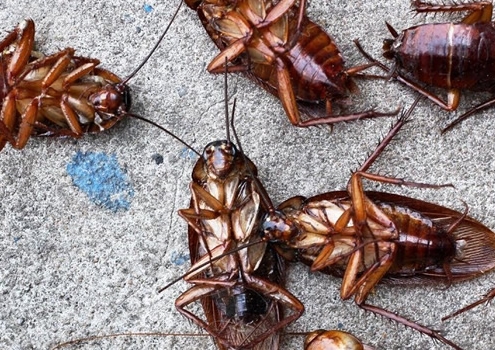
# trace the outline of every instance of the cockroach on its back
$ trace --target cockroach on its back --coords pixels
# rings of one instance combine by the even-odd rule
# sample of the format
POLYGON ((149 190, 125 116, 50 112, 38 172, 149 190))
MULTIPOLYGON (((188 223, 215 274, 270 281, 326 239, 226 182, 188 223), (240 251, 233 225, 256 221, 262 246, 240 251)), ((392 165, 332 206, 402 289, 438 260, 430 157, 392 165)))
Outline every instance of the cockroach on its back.
MULTIPOLYGON (((384 44, 384 57, 394 60, 394 65, 389 74, 429 99, 444 109, 450 111, 456 110, 460 102, 461 91, 467 90, 495 92, 495 27, 492 21, 492 12, 493 6, 491 1, 484 1, 435 5, 417 0, 413 0, 413 6, 417 13, 440 12, 470 12, 460 23, 441 23, 423 24, 406 29, 399 33, 387 23, 388 28, 394 39, 385 39, 384 44), (424 85, 447 89, 447 100, 425 89, 424 85)), ((442 133, 447 131, 473 114, 481 110, 491 107, 495 102, 493 95, 486 101, 470 109, 443 129, 442 133)), ((372 62, 389 71, 383 64, 371 59, 372 62)))
POLYGON ((276 212, 266 216, 263 229, 266 240, 279 244, 279 252, 289 260, 302 262, 310 266, 313 271, 320 271, 343 278, 340 294, 343 300, 353 297, 359 307, 403 324, 455 348, 461 348, 435 331, 382 308, 368 304, 366 300, 373 288, 383 279, 395 284, 419 284, 427 281, 451 283, 475 277, 495 267, 495 234, 488 228, 462 213, 433 204, 402 196, 376 192, 364 192, 362 178, 380 182, 421 187, 441 187, 416 183, 408 183, 403 180, 367 173, 368 168, 403 124, 405 119, 401 118, 399 122, 360 169, 351 176, 347 191, 330 192, 309 198, 298 196, 290 199, 279 205, 276 212))
MULTIPOLYGON (((96 59, 76 56, 74 48, 67 48, 48 56, 34 50, 34 42, 35 28, 33 20, 27 19, 21 23, 0 42, 0 104, 2 105, 0 113, 0 151, 8 141, 16 149, 23 149, 31 136, 62 136, 80 138, 83 134, 101 132, 111 127, 124 117, 130 115, 131 100, 130 89, 127 83, 152 55, 167 32, 171 22, 148 55, 127 79, 123 80, 109 71, 98 67, 100 61, 96 59)), ((180 8, 180 4, 173 16, 174 18, 180 8)))
POLYGON ((232 72, 241 71, 248 77, 279 98, 291 123, 296 126, 303 127, 382 116, 396 115, 396 113, 379 113, 372 110, 348 115, 333 115, 333 103, 341 101, 356 89, 351 77, 369 66, 365 65, 345 69, 342 55, 333 40, 325 31, 306 16, 306 1, 303 0, 297 5, 295 0, 221 0, 186 0, 186 4, 197 12, 209 36, 222 51, 209 64, 208 71, 217 73, 222 71, 225 59, 229 61, 228 69, 232 72), (305 121, 301 120, 301 111, 312 118, 305 121))
MULTIPOLYGON (((219 349, 241 349, 274 350, 279 348, 280 331, 303 313, 304 307, 293 295, 284 289, 284 267, 281 259, 270 246, 259 237, 260 220, 265 213, 274 209, 257 175, 256 167, 230 139, 227 122, 227 139, 212 142, 206 146, 201 156, 193 168, 190 208, 179 210, 179 215, 187 221, 190 254, 192 266, 183 278, 193 286, 176 299, 175 305, 178 311, 208 332, 213 337, 219 349), (187 308, 197 301, 201 302, 205 316, 205 320, 187 308)), ((227 106, 227 91, 224 99, 227 106)))
POLYGON ((21 23, 0 45, 2 53, 0 102, 2 102, 2 111, 0 117, 0 150, 9 141, 14 148, 20 149, 24 148, 30 136, 46 135, 79 137, 88 132, 97 132, 109 128, 128 112, 131 103, 128 86, 122 83, 120 78, 108 71, 97 67, 99 60, 75 56, 74 49, 68 48, 49 56, 38 57, 34 51, 34 22, 29 19, 21 23))

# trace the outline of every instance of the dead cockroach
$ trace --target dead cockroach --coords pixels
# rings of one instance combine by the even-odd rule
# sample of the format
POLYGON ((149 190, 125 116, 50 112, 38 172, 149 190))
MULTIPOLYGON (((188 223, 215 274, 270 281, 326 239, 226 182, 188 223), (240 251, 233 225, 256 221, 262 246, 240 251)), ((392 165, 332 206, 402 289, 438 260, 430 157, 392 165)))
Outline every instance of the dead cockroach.
MULTIPOLYGON (((62 136, 79 138, 86 133, 96 133, 108 129, 125 116, 131 115, 129 111, 131 104, 130 89, 127 84, 152 55, 167 32, 172 20, 156 44, 144 60, 125 81, 107 70, 98 67, 100 61, 96 59, 76 56, 74 48, 67 48, 48 56, 34 50, 35 26, 33 20, 27 19, 22 22, 0 42, 0 102, 2 106, 0 114, 0 151, 9 141, 15 149, 23 149, 31 136, 62 136)), ((180 8, 180 4, 173 16, 174 18, 180 8)))
POLYGON ((374 349, 364 344, 353 335, 347 332, 336 330, 317 330, 308 334, 305 340, 304 350, 372 350, 374 349))
MULTIPOLYGON (((207 145, 193 169, 190 189, 192 194, 190 208, 179 210, 179 215, 185 219, 189 225, 188 233, 190 254, 192 266, 183 278, 194 286, 179 296, 175 304, 179 312, 207 331, 213 337, 219 349, 278 349, 280 331, 303 313, 304 307, 293 295, 284 289, 284 269, 280 258, 258 235, 262 217, 273 207, 257 176, 257 168, 230 139, 227 121, 227 139, 213 142, 207 145), (202 303, 206 320, 186 308, 198 301, 202 303)), ((228 121, 227 102, 227 91, 225 91, 226 115, 228 121)))
POLYGON ((459 350, 458 346, 435 331, 382 308, 368 304, 366 300, 372 289, 384 278, 390 279, 392 283, 410 284, 423 283, 427 280, 450 283, 475 277, 495 267, 495 234, 480 223, 462 213, 433 204, 402 196, 377 192, 363 192, 362 179, 394 184, 421 187, 442 187, 447 185, 431 185, 405 182, 404 180, 368 173, 368 169, 406 120, 403 116, 361 168, 352 174, 347 191, 330 192, 309 198, 299 196, 291 198, 280 205, 274 215, 267 215, 263 225, 265 239, 280 243, 280 253, 290 260, 301 261, 310 266, 313 271, 320 271, 343 278, 340 294, 343 300, 353 297, 357 305, 362 308, 408 326, 459 350))
POLYGON ((229 71, 241 71, 251 79, 279 98, 290 121, 294 126, 305 127, 382 116, 390 116, 398 113, 378 113, 372 110, 348 115, 333 115, 333 104, 342 100, 358 89, 350 78, 371 65, 367 64, 345 70, 342 56, 334 41, 325 31, 306 16, 306 0, 301 0, 297 6, 295 0, 271 0, 185 0, 186 4, 197 12, 209 36, 222 51, 208 64, 208 72, 221 73, 226 58, 231 63, 228 67, 229 71), (302 121, 300 115, 301 111, 310 116, 310 120, 302 121))
MULTIPOLYGON (((394 39, 384 39, 384 57, 394 60, 393 68, 388 72, 390 76, 395 78, 426 97, 447 111, 457 110, 462 90, 484 91, 493 93, 495 84, 495 51, 492 44, 495 40, 495 28, 492 19, 492 12, 493 6, 491 1, 484 1, 449 4, 432 4, 417 0, 413 0, 413 7, 418 13, 439 12, 451 12, 467 11, 471 12, 459 23, 436 23, 419 25, 403 30, 400 34, 388 23, 386 24, 394 39), (426 89, 424 85, 447 89, 447 96, 446 100, 426 89)), ((446 132, 476 112, 491 107, 495 102, 495 97, 490 99, 470 109, 443 129, 442 132, 446 132)), ((380 65, 384 70, 390 70, 382 64, 371 58, 371 62, 380 65)))

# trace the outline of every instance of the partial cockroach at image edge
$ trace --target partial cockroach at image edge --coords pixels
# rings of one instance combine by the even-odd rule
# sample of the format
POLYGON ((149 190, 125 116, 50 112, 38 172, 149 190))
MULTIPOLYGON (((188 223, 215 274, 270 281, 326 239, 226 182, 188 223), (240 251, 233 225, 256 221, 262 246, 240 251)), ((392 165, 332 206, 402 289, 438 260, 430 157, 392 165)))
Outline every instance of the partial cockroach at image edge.
POLYGON ((356 337, 348 332, 336 330, 317 330, 308 334, 305 340, 304 350, 374 350, 374 348, 364 344, 356 337))
POLYGON ((398 195, 379 192, 364 192, 362 179, 386 183, 423 188, 438 188, 452 185, 431 185, 411 182, 370 173, 366 171, 406 121, 403 116, 362 166, 352 174, 347 191, 333 191, 309 198, 297 196, 287 200, 278 206, 275 212, 266 216, 263 223, 264 239, 278 245, 277 251, 289 261, 300 261, 311 267, 311 271, 320 271, 343 279, 340 291, 341 298, 345 300, 354 296, 355 303, 362 308, 405 325, 457 349, 462 349, 439 332, 380 307, 367 303, 367 298, 376 285, 383 279, 393 284, 406 284, 419 285, 429 283, 445 283, 448 287, 451 283, 473 278, 495 268, 495 233, 485 226, 463 213, 419 200, 398 195))
POLYGON ((350 92, 358 91, 351 77, 374 64, 367 64, 345 69, 342 55, 331 37, 320 27, 309 19, 306 14, 306 0, 301 0, 298 6, 294 0, 275 1, 271 0, 214 1, 210 0, 185 0, 186 4, 197 13, 209 36, 221 51, 208 65, 208 71, 212 73, 222 73, 225 59, 229 61, 228 70, 232 72, 239 71, 259 85, 280 99, 289 120, 295 126, 304 127, 377 117, 396 115, 398 111, 387 113, 380 113, 373 110, 345 115, 336 115, 333 107, 347 98, 350 92), (302 120, 301 113, 307 116, 309 120, 302 120))
MULTIPOLYGON (((399 33, 387 22, 387 27, 394 38, 384 40, 383 56, 394 61, 391 70, 362 51, 369 60, 388 72, 389 76, 398 80, 429 99, 435 104, 448 111, 456 111, 460 103, 461 91, 466 90, 494 93, 495 79, 495 29, 492 19, 493 6, 491 1, 482 1, 461 3, 455 2, 448 4, 443 3, 435 4, 414 0, 412 9, 418 13, 443 13, 469 12, 460 23, 438 23, 422 24, 406 29, 399 33), (428 87, 447 89, 447 98, 445 99, 428 90, 428 87)), ((442 133, 447 131, 479 111, 492 107, 495 103, 495 97, 491 96, 488 100, 473 107, 443 128, 442 133)))
POLYGON ((15 150, 24 148, 31 136, 73 137, 78 138, 87 133, 98 133, 110 128, 125 116, 136 116, 129 112, 131 105, 130 89, 127 83, 149 59, 166 34, 180 7, 180 4, 169 24, 151 51, 129 77, 123 80, 108 70, 98 67, 100 63, 98 59, 76 56, 74 48, 67 48, 48 56, 34 50, 35 38, 35 25, 33 20, 27 19, 23 21, 0 42, 0 102, 2 106, 0 114, 0 151, 9 142, 15 150))

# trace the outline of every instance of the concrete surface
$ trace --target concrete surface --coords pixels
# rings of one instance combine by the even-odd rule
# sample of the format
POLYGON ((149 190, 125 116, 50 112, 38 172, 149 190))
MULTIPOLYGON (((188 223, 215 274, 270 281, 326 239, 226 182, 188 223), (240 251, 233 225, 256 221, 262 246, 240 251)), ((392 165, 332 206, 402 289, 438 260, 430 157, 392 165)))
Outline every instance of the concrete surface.
MULTIPOLYGON (((24 150, 16 151, 7 146, 0 156, 0 349, 47 349, 73 338, 127 332, 153 332, 172 333, 176 336, 112 338, 79 346, 86 349, 215 349, 208 336, 192 336, 203 332, 176 312, 172 301, 189 286, 181 281, 160 295, 156 290, 189 268, 185 222, 175 213, 188 205, 190 175, 195 158, 165 134, 137 120, 127 119, 107 132, 78 139, 32 139, 24 150), (124 188, 91 195, 88 184, 76 185, 75 173, 85 171, 87 180, 99 166, 121 177, 124 188), (76 155, 92 163, 85 169, 76 155)), ((356 168, 390 126, 391 118, 337 125, 331 134, 327 128, 296 129, 290 125, 277 99, 238 75, 229 76, 230 103, 237 96, 237 125, 246 152, 257 165, 263 181, 275 203, 294 195, 311 195, 344 188, 351 170, 356 168)), ((456 189, 428 190, 386 187, 387 191, 403 194, 463 210, 462 199, 469 205, 471 215, 495 230, 494 183, 495 158, 493 110, 476 116, 442 138, 438 129, 454 116, 423 100, 414 113, 414 120, 373 167, 375 171, 430 183, 453 183, 456 189)), ((70 2, 64 1, 3 0, 0 4, 0 28, 5 34, 26 17, 35 19, 37 48, 47 54, 71 45, 81 55, 100 58, 102 66, 122 76, 129 74, 146 54, 172 16, 176 1, 131 2, 118 0, 70 2)), ((218 53, 193 12, 184 6, 158 52, 130 83, 133 90, 134 112, 159 122, 199 149, 211 141, 223 137, 223 78, 205 73, 206 64, 218 53)), ((444 324, 439 319, 487 292, 495 283, 492 273, 445 289, 442 285, 431 287, 401 287, 379 286, 368 301, 444 332, 445 336, 467 349, 494 349, 494 306, 480 307, 444 324)), ((287 332, 302 332, 318 328, 340 328, 351 332, 378 349, 442 349, 447 348, 414 331, 358 309, 352 301, 342 302, 339 297, 340 280, 309 272, 305 266, 290 267, 288 289, 305 303, 306 313, 287 332)), ((379 58, 383 38, 389 37, 383 21, 388 21, 399 29, 426 21, 423 16, 411 16, 408 0, 352 1, 343 7, 340 0, 310 1, 309 16, 332 34, 350 66, 364 62, 351 42, 358 37, 366 48, 379 58)), ((411 104, 415 94, 394 83, 360 81, 361 94, 352 97, 355 112, 373 107, 384 111, 411 104)), ((301 349, 302 337, 286 335, 282 349, 301 349)), ((462 97, 461 112, 484 95, 469 93, 462 97)), ((373 184, 365 184, 368 189, 381 188, 373 184)), ((96 172, 94 182, 102 178, 96 172)))

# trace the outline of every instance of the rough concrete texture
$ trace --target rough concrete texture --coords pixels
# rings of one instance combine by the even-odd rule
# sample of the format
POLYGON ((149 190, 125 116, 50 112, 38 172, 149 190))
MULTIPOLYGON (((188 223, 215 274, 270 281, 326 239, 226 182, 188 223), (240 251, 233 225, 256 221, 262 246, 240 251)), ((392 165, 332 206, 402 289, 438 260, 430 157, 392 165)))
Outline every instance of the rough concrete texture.
MULTIPOLYGON (((196 158, 164 133, 137 120, 127 119, 105 132, 80 139, 32 139, 21 152, 7 146, 0 155, 0 349, 47 349, 74 338, 131 332, 162 332, 169 336, 112 338, 80 345, 84 349, 215 349, 211 339, 174 309, 174 299, 190 286, 181 281, 159 295, 157 289, 186 271, 189 266, 185 223, 177 214, 177 209, 188 207, 190 174, 196 158), (95 169, 120 177, 121 188, 111 187, 95 169), (78 174, 88 181, 76 182, 78 174), (109 192, 97 190, 109 185, 109 192)), ((344 188, 351 173, 388 129, 393 119, 370 120, 336 125, 331 133, 328 128, 297 129, 290 125, 278 100, 239 75, 229 75, 229 99, 237 98, 237 126, 246 152, 257 165, 262 179, 275 204, 294 195, 311 195, 344 188)), ((367 189, 380 189, 430 201, 462 211, 466 202, 471 215, 495 230, 494 183, 495 158, 493 109, 475 116, 442 137, 438 130, 459 113, 447 113, 428 101, 420 101, 413 120, 371 169, 383 173, 429 183, 453 183, 456 189, 418 190, 365 183, 367 189)), ((129 74, 145 56, 170 19, 177 1, 132 2, 120 0, 67 1, 7 0, 0 2, 0 28, 5 34, 24 18, 33 18, 37 26, 36 39, 38 50, 48 53, 70 46, 81 55, 101 59, 102 66, 122 76, 129 74)), ((223 78, 206 73, 205 67, 218 51, 204 31, 195 12, 183 7, 157 53, 130 83, 133 93, 133 111, 165 126, 198 149, 225 135, 223 120, 223 78)), ((443 324, 440 318, 486 293, 495 284, 492 272, 482 277, 446 288, 442 285, 413 287, 380 285, 368 301, 439 330, 465 349, 495 349, 493 306, 483 306, 443 324)), ((351 301, 341 301, 339 295, 341 280, 309 272, 305 266, 290 266, 288 289, 306 305, 306 313, 286 331, 303 332, 318 328, 338 328, 347 330, 379 349, 446 349, 444 345, 414 331, 361 310, 351 301)), ((382 40, 388 36, 385 20, 399 29, 428 21, 442 20, 444 16, 412 16, 408 0, 342 2, 342 0, 310 1, 308 16, 330 32, 344 54, 348 67, 364 62, 351 41, 357 37, 374 56, 380 57, 382 40)), ((415 94, 394 82, 359 81, 360 94, 352 96, 353 111, 369 109, 390 110, 412 104, 415 94)), ((487 96, 469 92, 463 95, 460 112, 487 96)), ((282 349, 301 349, 302 336, 285 336, 282 349)))

